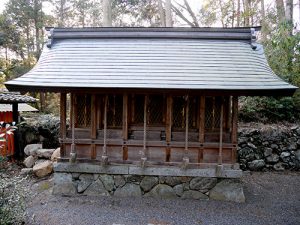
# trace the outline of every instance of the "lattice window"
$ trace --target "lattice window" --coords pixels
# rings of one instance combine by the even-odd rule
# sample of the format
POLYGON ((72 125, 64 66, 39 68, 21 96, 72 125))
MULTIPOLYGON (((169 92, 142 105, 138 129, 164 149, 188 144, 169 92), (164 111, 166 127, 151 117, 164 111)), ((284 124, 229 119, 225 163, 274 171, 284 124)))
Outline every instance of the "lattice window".
MULTIPOLYGON (((186 116, 186 108, 185 110, 186 105, 186 101, 185 96, 179 96, 173 98, 173 127, 176 128, 184 129, 185 128, 186 116)), ((195 97, 190 97, 189 100, 189 128, 196 128, 197 126, 197 111, 198 99, 195 97)))
POLYGON ((153 125, 162 125, 164 121, 164 105, 165 107, 164 97, 161 95, 150 95, 148 101, 148 117, 149 119, 148 124, 153 125))
POLYGON ((221 108, 221 104, 222 100, 221 97, 206 97, 205 104, 205 126, 206 130, 213 131, 220 128, 220 124, 221 108))
POLYGON ((121 95, 113 95, 108 97, 107 114, 107 126, 111 128, 118 127, 122 127, 123 108, 123 96, 121 95))
POLYGON ((91 95, 87 95, 75 95, 75 106, 76 122, 75 120, 76 127, 90 127, 91 123, 91 95))
POLYGON ((134 123, 137 124, 143 124, 144 120, 144 102, 145 96, 143 95, 135 95, 134 98, 134 123))

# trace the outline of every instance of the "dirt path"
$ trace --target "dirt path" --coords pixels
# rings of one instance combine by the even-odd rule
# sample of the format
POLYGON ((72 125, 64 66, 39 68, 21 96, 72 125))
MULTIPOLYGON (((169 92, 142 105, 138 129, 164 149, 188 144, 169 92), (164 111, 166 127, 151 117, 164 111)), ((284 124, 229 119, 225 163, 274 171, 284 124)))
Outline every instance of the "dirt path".
POLYGON ((32 185, 32 191, 36 193, 32 199, 28 204, 27 212, 28 216, 26 224, 47 224, 56 225, 60 224, 69 225, 97 224, 106 225, 123 225, 139 224, 143 225, 154 224, 168 225, 183 224, 192 225, 196 224, 207 225, 220 224, 224 225, 228 224, 232 225, 236 224, 251 225, 257 224, 272 225, 300 225, 300 173, 253 173, 244 175, 243 181, 245 186, 246 203, 240 204, 227 202, 209 201, 183 200, 162 200, 147 198, 131 198, 99 197, 96 198, 83 196, 77 197, 60 197, 51 195, 51 181, 47 180, 41 180, 32 185))

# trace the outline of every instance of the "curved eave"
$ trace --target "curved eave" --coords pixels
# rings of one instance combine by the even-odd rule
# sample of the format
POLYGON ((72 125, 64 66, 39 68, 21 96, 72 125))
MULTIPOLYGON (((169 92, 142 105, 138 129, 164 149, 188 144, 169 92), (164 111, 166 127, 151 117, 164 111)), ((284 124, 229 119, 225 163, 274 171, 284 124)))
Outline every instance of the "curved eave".
POLYGON ((238 96, 292 96, 298 88, 291 85, 287 88, 265 89, 207 89, 193 89, 155 88, 122 88, 118 87, 112 88, 107 88, 103 87, 99 88, 95 87, 76 87, 54 86, 39 86, 25 85, 11 84, 8 82, 4 85, 11 91, 18 91, 45 92, 68 93, 122 93, 126 92, 131 93, 178 93, 199 94, 215 96, 219 95, 238 96))

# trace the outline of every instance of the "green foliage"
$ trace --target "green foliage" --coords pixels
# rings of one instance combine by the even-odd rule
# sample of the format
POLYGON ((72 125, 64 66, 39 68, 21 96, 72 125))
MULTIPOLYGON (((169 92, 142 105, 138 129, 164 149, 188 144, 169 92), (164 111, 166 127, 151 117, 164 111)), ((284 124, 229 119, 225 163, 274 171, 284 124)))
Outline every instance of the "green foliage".
POLYGON ((241 121, 248 122, 264 122, 262 123, 270 122, 287 121, 291 122, 295 122, 295 120, 299 120, 300 116, 300 112, 296 108, 294 99, 291 97, 273 98, 275 97, 244 97, 239 99, 240 105, 239 116, 241 121))

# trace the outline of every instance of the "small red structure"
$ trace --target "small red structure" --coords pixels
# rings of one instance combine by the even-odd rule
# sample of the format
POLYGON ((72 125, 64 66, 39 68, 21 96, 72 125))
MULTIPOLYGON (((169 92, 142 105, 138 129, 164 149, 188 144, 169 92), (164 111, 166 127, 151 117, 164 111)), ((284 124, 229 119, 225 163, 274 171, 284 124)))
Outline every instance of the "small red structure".
POLYGON ((14 92, 2 91, 0 94, 0 121, 1 125, 0 130, 0 156, 4 157, 13 156, 17 152, 19 152, 18 143, 18 139, 15 138, 14 131, 15 129, 8 124, 17 124, 19 121, 19 111, 37 111, 36 109, 28 105, 22 103, 34 103, 38 100, 30 96, 22 95, 18 92, 14 92))

